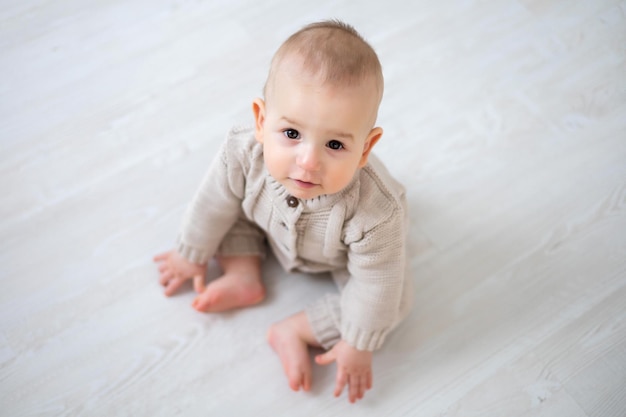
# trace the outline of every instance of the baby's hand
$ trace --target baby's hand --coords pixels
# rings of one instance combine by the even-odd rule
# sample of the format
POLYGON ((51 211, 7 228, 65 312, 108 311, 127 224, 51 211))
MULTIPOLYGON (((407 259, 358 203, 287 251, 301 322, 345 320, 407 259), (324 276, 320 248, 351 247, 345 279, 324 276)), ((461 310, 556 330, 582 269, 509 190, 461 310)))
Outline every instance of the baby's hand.
POLYGON ((198 264, 192 263, 184 259, 175 251, 163 253, 154 257, 154 261, 158 263, 158 267, 160 275, 160 282, 165 288, 165 296, 172 296, 186 280, 193 278, 194 287, 196 292, 201 293, 204 289, 204 283, 206 272, 206 264, 198 264))
POLYGON ((366 390, 371 389, 372 385, 372 372, 371 368, 372 360, 372 352, 368 351, 360 351, 341 340, 329 351, 321 355, 316 356, 315 361, 322 366, 337 361, 337 368, 336 385, 334 395, 338 397, 342 393, 344 386, 349 385, 349 399, 352 404, 358 399, 362 399, 366 390))

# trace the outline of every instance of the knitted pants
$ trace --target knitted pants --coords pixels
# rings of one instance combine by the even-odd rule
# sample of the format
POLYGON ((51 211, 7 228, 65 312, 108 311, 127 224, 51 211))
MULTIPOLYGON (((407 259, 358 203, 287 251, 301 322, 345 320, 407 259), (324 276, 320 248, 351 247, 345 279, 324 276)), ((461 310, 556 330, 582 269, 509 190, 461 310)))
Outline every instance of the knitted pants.
MULTIPOLYGON (((332 272, 333 278, 339 290, 339 293, 327 294, 309 305, 305 310, 306 315, 314 335, 319 344, 327 350, 331 348, 341 340, 341 308, 340 304, 341 292, 351 277, 346 269, 332 272)), ((222 241, 217 255, 226 256, 258 255, 264 259, 267 249, 264 232, 259 228, 242 217, 233 227, 222 241)), ((407 271, 406 287, 403 292, 403 298, 393 327, 397 326, 408 313, 412 305, 413 288, 407 271)))

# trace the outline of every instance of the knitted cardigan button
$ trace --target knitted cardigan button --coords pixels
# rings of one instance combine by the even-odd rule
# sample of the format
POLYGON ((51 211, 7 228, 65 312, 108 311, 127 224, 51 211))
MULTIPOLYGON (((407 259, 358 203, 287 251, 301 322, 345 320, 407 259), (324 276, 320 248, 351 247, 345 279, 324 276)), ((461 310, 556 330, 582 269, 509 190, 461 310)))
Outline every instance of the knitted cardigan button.
POLYGON ((293 196, 289 196, 287 199, 287 203, 289 207, 294 208, 296 208, 297 207, 299 203, 298 199, 293 196))

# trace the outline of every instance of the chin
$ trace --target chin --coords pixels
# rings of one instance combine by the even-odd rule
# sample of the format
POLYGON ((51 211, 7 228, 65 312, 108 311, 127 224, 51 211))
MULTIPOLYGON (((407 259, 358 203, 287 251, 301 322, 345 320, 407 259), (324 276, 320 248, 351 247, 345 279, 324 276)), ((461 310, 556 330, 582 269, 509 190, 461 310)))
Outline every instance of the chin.
POLYGON ((293 196, 299 199, 304 200, 313 199, 318 197, 323 194, 317 190, 304 190, 289 188, 287 188, 288 192, 293 196))
POLYGON ((290 194, 297 198, 302 200, 306 200, 313 199, 321 195, 320 193, 311 193, 294 191, 294 192, 290 194))

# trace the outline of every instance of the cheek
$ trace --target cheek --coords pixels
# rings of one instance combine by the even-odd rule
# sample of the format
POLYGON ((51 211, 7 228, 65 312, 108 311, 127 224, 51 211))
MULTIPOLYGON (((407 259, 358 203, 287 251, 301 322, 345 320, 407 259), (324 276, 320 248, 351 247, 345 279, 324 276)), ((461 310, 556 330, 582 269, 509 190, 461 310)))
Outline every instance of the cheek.
POLYGON ((339 191, 349 184, 354 176, 356 171, 356 167, 351 163, 339 164, 333 166, 332 171, 328 172, 331 182, 334 186, 336 188, 335 192, 339 191))
POLYGON ((264 158, 265 164, 269 172, 274 176, 288 169, 289 165, 288 156, 285 151, 285 150, 275 144, 265 142, 264 151, 264 158))

